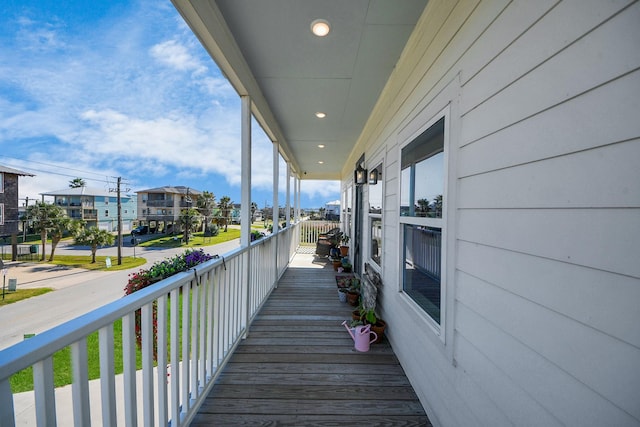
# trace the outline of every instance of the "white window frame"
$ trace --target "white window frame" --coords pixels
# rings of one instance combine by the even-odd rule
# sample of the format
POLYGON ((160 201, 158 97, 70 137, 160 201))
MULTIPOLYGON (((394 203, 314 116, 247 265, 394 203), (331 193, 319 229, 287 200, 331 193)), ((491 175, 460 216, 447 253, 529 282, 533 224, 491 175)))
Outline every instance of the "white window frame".
MULTIPOLYGON (((367 202, 366 207, 367 211, 366 236, 367 241, 366 250, 366 259, 370 266, 380 273, 382 272, 385 261, 382 252, 380 256, 380 265, 372 259, 372 247, 371 224, 374 219, 379 219, 382 224, 382 234, 381 239, 384 244, 384 236, 385 232, 384 221, 385 197, 385 187, 384 174, 381 172, 376 185, 380 185, 382 191, 381 210, 379 214, 370 212, 370 189, 371 185, 367 184, 367 202)), ((379 165, 383 172, 385 165, 385 160, 383 156, 375 158, 368 166, 368 171, 375 170, 379 165)))
MULTIPOLYGON (((0 225, 4 225, 4 217, 5 219, 4 212, 4 204, 2 203, 0 203, 0 225)), ((0 175, 2 175, 1 173, 0 175)))
POLYGON ((443 167, 443 205, 442 218, 435 218, 404 216, 400 215, 401 205, 402 177, 402 162, 398 161, 397 171, 398 181, 397 189, 398 201, 397 207, 398 225, 398 281, 399 291, 405 301, 426 323, 444 344, 447 318, 447 288, 453 285, 453 280, 450 280, 448 270, 448 241, 451 224, 448 220, 448 208, 451 202, 449 190, 449 161, 451 146, 449 130, 450 126, 450 114, 449 107, 446 107, 409 135, 403 138, 398 145, 398 159, 402 159, 402 149, 409 145, 419 136, 444 117, 444 139, 443 148, 444 152, 443 167), (403 274, 404 252, 404 224, 412 225, 437 227, 442 229, 441 246, 441 264, 440 269, 441 273, 440 288, 440 323, 436 322, 416 301, 404 292, 403 274))
POLYGON ((5 183, 4 175, 5 175, 4 173, 0 173, 0 193, 4 193, 4 181, 5 183))

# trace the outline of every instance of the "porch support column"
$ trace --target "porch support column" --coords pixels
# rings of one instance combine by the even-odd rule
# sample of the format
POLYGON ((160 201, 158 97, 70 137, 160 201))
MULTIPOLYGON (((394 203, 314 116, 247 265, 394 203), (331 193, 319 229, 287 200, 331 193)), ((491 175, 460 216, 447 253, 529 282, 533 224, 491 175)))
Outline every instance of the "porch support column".
POLYGON ((274 283, 277 288, 278 277, 279 279, 278 254, 278 241, 279 239, 277 235, 279 226, 278 221, 279 209, 278 205, 279 177, 279 145, 277 141, 273 141, 273 189, 272 212, 272 226, 273 224, 272 232, 274 236, 275 242, 272 246, 273 246, 274 253, 272 254, 274 262, 275 268, 274 283))
POLYGON ((301 200, 300 195, 300 191, 301 181, 299 176, 296 176, 295 179, 296 188, 295 189, 295 218, 294 220, 296 223, 300 221, 300 204, 301 200))
MULTIPOLYGON (((251 216, 251 149, 252 145, 251 136, 251 98, 246 95, 241 96, 241 209, 240 213, 241 233, 241 248, 250 248, 251 216)), ((248 336, 248 331, 251 314, 250 315, 251 285, 250 280, 252 271, 251 266, 251 251, 249 249, 244 252, 243 258, 243 267, 242 271, 243 277, 242 281, 244 288, 242 291, 245 299, 245 327, 244 338, 248 336)))
POLYGON ((287 171, 286 194, 286 206, 285 219, 287 227, 290 225, 291 213, 290 215, 291 207, 290 201, 291 199, 291 191, 290 187, 291 177, 291 167, 289 162, 287 162, 287 171))

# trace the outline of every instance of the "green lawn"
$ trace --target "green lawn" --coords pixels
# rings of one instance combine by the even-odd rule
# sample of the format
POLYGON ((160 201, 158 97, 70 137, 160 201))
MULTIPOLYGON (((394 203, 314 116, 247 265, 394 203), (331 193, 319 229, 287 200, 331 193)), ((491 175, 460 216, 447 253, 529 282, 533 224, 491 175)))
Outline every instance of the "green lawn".
POLYGON ((124 270, 137 267, 146 263, 146 259, 139 257, 122 257, 122 265, 117 265, 117 256, 111 256, 111 267, 107 269, 106 262, 106 256, 96 256, 96 262, 92 264, 90 255, 55 255, 53 261, 44 261, 44 263, 80 268, 91 270, 98 270, 109 271, 124 270))
POLYGON ((1 306, 17 302, 21 300, 33 297, 44 294, 54 290, 51 288, 41 288, 23 289, 19 289, 13 292, 9 292, 5 289, 4 298, 0 299, 0 306, 1 306))
POLYGON ((154 247, 175 248, 182 247, 186 248, 195 247, 208 246, 217 244, 240 238, 240 230, 238 229, 229 227, 227 232, 220 230, 218 236, 212 237, 204 237, 202 233, 194 233, 190 239, 189 244, 185 244, 182 240, 182 235, 171 236, 163 235, 156 237, 152 237, 138 245, 142 247, 154 247))

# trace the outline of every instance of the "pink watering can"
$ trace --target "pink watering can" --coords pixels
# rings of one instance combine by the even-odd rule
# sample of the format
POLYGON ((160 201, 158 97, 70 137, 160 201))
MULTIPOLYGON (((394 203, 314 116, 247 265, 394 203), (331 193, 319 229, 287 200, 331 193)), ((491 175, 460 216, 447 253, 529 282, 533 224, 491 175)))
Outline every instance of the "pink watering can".
POLYGON ((372 343, 377 339, 377 333, 370 331, 371 324, 365 325, 359 325, 354 328, 351 328, 348 326, 346 321, 344 321, 343 324, 351 336, 354 341, 356 350, 361 352, 365 352, 369 351, 370 345, 372 343), (370 339, 371 335, 374 335, 373 339, 370 339))

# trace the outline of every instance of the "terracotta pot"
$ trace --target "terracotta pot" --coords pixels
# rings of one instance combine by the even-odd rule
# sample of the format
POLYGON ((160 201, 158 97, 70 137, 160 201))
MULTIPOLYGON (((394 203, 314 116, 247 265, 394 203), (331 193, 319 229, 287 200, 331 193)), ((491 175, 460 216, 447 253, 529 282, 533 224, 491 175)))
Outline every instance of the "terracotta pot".
POLYGON ((357 310, 352 311, 352 320, 361 320, 361 314, 359 309, 355 309, 357 310))
POLYGON ((359 293, 351 292, 347 292, 347 299, 350 305, 356 307, 354 306, 358 306, 360 294, 359 293))
POLYGON ((340 247, 340 253, 342 257, 344 257, 348 256, 349 248, 349 246, 345 246, 343 245, 341 246, 340 247))
POLYGON ((377 322, 375 325, 371 325, 371 331, 376 333, 377 335, 377 339, 373 342, 375 343, 381 343, 384 337, 384 332, 386 328, 386 322, 380 319, 379 318, 377 322))
POLYGON ((338 267, 339 269, 342 265, 341 261, 339 260, 337 261, 333 261, 333 267, 335 271, 338 271, 338 267))

